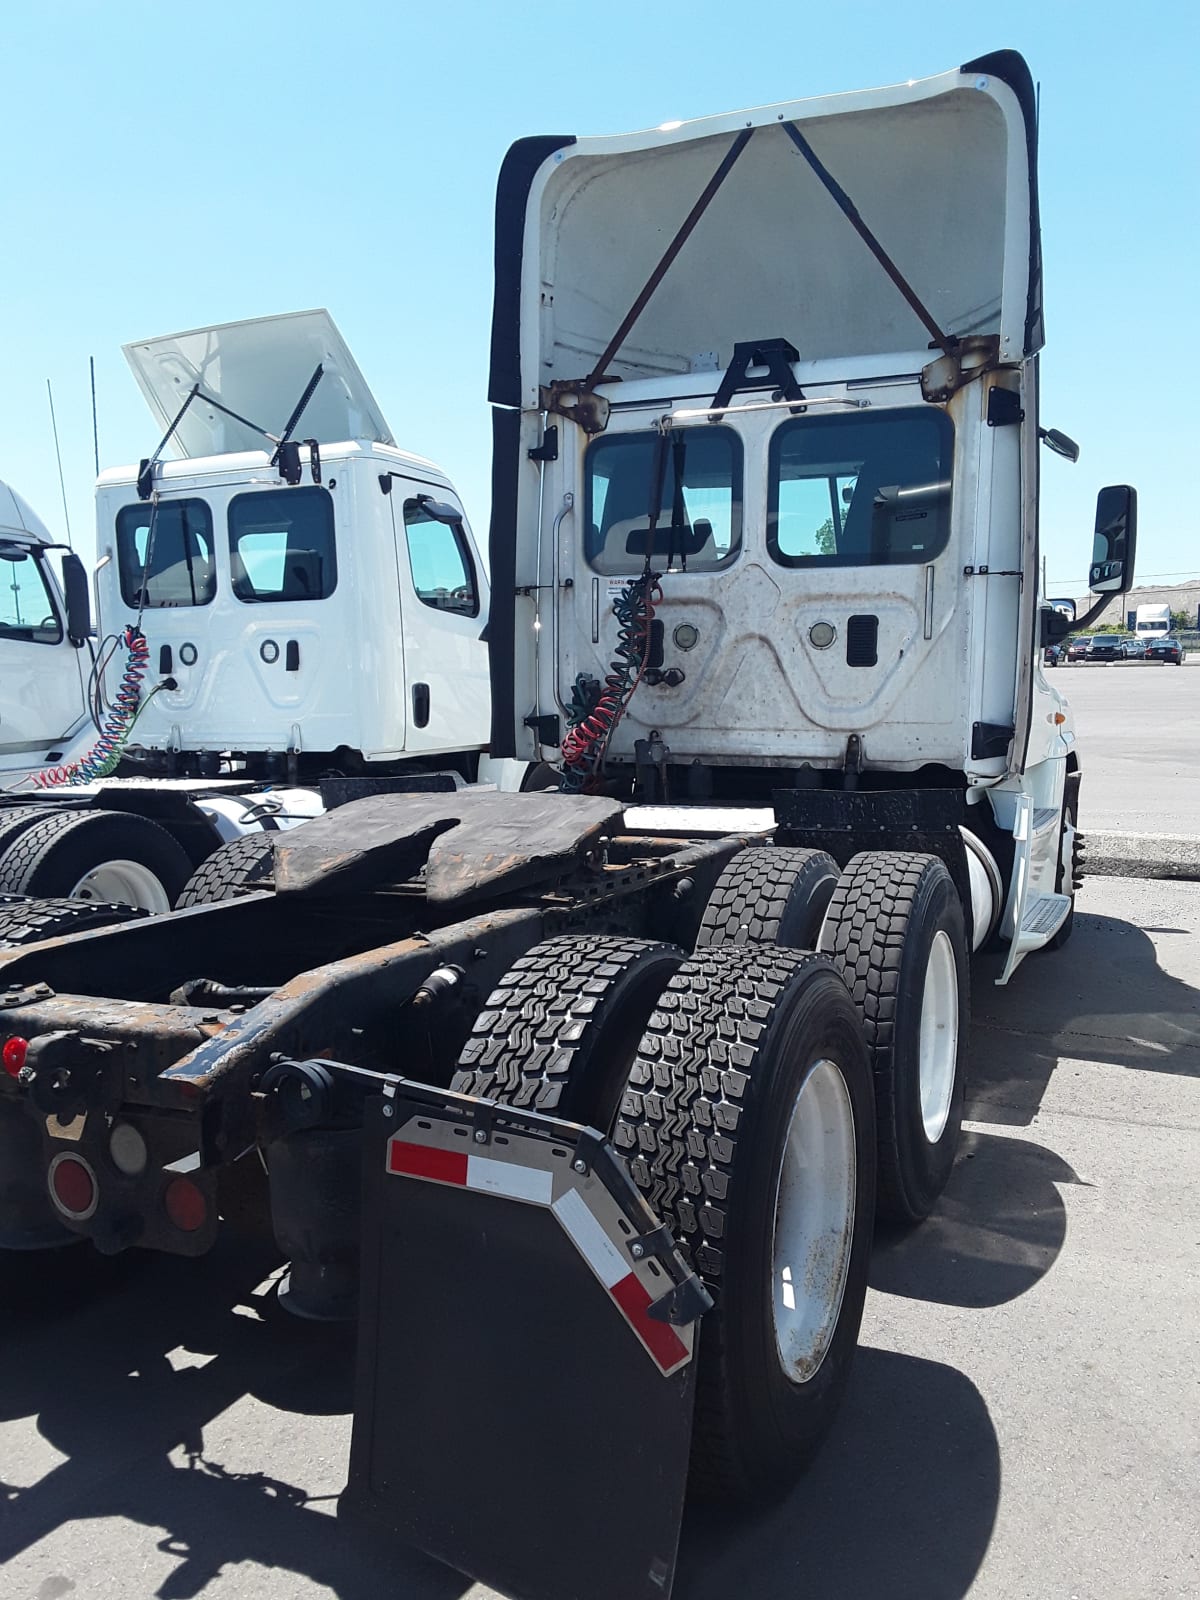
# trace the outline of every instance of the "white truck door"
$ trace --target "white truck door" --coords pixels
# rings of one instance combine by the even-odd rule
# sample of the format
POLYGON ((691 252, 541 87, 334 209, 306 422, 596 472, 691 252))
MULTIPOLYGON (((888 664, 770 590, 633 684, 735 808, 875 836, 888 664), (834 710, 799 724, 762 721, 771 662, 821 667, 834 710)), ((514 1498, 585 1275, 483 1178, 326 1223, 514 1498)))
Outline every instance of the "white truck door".
POLYGON ((406 752, 412 754, 478 750, 487 744, 491 712, 485 632, 488 598, 486 579, 457 496, 442 486, 406 485, 402 495, 398 483, 391 497, 405 644, 405 672, 408 688, 406 752), (456 509, 461 521, 443 521, 425 509, 425 502, 456 509))
POLYGON ((78 725, 85 713, 83 669, 86 652, 73 647, 67 640, 64 611, 43 556, 0 535, 0 773, 17 773, 40 763, 49 751, 78 725))

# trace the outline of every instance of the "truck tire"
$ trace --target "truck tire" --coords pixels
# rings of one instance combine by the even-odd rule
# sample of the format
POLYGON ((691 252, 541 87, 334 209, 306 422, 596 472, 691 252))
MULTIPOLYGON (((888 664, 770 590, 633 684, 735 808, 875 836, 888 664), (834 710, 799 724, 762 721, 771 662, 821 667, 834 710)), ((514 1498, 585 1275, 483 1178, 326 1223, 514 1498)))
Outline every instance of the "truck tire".
POLYGON ((168 831, 148 819, 124 813, 90 810, 54 812, 25 829, 0 856, 0 891, 56 898, 72 897, 91 903, 128 903, 155 914, 169 911, 192 870, 190 858, 168 831))
POLYGON ((773 948, 727 947, 698 951, 667 984, 642 1039, 615 1124, 613 1141, 650 1205, 672 1232, 716 1301, 701 1329, 690 1488, 706 1498, 762 1499, 782 1491, 804 1470, 834 1416, 849 1375, 865 1298, 874 1213, 874 1114, 870 1071, 862 1030, 844 982, 828 957, 773 948))
POLYGON ((0 809, 0 854, 2 854, 15 839, 35 823, 58 813, 54 808, 44 804, 38 805, 32 804, 0 809))
POLYGON ((911 1224, 929 1215, 953 1167, 963 1113, 969 1008, 969 964, 962 907, 946 866, 935 856, 908 852, 872 851, 853 856, 840 880, 823 927, 822 947, 833 956, 859 1009, 870 1053, 875 1086, 878 1151, 878 1212, 884 1220, 911 1224))
POLYGON ((176 899, 176 909, 230 899, 261 890, 273 888, 273 859, 272 833, 258 832, 245 835, 220 846, 189 878, 176 899))
POLYGON ((70 899, 24 899, 0 903, 0 948, 13 948, 115 924, 143 918, 149 913, 128 905, 92 903, 70 899))
POLYGON ((802 848, 748 848, 738 853, 725 868, 715 886, 702 920, 696 948, 727 945, 773 944, 800 949, 816 949, 822 923, 840 875, 836 862, 824 851, 802 848))
POLYGON ((580 1121, 607 1132, 612 1124, 639 1041, 656 1001, 685 958, 681 949, 671 945, 637 939, 590 935, 567 935, 544 941, 517 960, 490 996, 462 1050, 451 1089, 580 1121))

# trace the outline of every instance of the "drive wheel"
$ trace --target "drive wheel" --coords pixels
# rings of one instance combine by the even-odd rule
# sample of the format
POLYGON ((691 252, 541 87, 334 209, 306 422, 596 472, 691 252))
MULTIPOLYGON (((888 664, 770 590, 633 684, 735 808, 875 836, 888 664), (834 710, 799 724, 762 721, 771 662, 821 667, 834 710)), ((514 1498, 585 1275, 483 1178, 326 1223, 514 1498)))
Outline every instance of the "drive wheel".
POLYGON ((545 940, 516 961, 490 996, 462 1050, 451 1089, 586 1123, 606 1133, 610 1129, 639 1041, 655 1003, 685 957, 678 947, 650 941, 594 935, 575 935, 545 940))
POLYGON ((635 1182, 675 1236, 715 1299, 702 1328, 690 1487, 707 1497, 755 1499, 781 1492, 804 1469, 833 1418, 850 1372, 865 1296, 874 1209, 874 1130, 870 1072, 860 1024, 844 983, 827 957, 768 948, 703 949, 681 967, 660 998, 638 1050, 612 1136, 635 1182))
POLYGON ((854 856, 839 881, 823 928, 822 943, 842 972, 862 1019, 874 1075, 878 1148, 878 1205, 880 1217, 897 1222, 918 1222, 930 1213, 952 1170, 963 1114, 969 1006, 969 970, 963 911, 947 868, 937 857, 917 853, 877 851, 854 856))
POLYGON ((0 856, 0 892, 74 898, 93 903, 124 903, 155 914, 168 912, 191 872, 191 860, 169 831, 143 817, 116 812, 88 810, 55 812, 23 830, 0 856))
POLYGON ((129 905, 90 904, 83 901, 67 899, 21 899, 0 905, 0 948, 13 948, 146 917, 147 913, 129 905))
POLYGON ((749 848, 736 855, 723 870, 706 907, 696 947, 774 944, 790 948, 815 949, 823 920, 839 878, 838 866, 826 852, 801 848, 749 848))
POLYGON ((189 878, 177 898, 176 909, 231 899, 260 890, 273 888, 273 833, 255 832, 228 842, 213 852, 189 878))

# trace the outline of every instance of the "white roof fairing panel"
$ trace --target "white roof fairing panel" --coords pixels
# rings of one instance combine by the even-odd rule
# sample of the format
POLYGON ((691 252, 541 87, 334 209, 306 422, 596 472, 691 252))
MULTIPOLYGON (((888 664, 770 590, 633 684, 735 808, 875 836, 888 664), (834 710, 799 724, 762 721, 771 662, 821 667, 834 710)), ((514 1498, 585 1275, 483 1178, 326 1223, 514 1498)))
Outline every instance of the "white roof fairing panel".
POLYGON ((13 535, 23 536, 31 542, 49 544, 53 542, 52 536, 44 523, 24 498, 7 484, 0 482, 0 538, 13 535))
POLYGON ((202 328, 183 333, 137 341, 122 347, 136 381, 165 432, 195 384, 202 390, 188 408, 168 448, 190 459, 264 448, 263 436, 203 402, 207 395, 278 437, 319 363, 324 372, 296 428, 296 437, 326 443, 362 440, 392 445, 395 441, 362 374, 327 310, 313 310, 202 328))
POLYGON ((627 380, 728 366, 735 343, 783 336, 807 359, 908 355, 930 348, 928 332, 779 124, 793 121, 945 334, 999 334, 1001 361, 1016 360, 1042 342, 1029 98, 987 68, 995 62, 1024 91, 1029 74, 1020 58, 1006 52, 962 70, 891 88, 793 102, 622 137, 579 139, 545 159, 531 184, 525 216, 521 294, 521 405, 535 405, 539 384, 583 379, 593 367, 739 132, 752 126, 754 133, 607 369, 627 380))

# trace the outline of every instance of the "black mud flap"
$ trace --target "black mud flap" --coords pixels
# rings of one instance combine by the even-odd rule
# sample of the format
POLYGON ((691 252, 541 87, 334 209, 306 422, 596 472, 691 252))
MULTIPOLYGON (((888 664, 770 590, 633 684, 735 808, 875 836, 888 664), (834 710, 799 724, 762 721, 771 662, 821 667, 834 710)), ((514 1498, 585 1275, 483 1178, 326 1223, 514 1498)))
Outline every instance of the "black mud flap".
POLYGON ((711 1303, 608 1145, 593 1131, 543 1116, 401 1081, 368 1108, 366 1120, 361 1325, 350 1475, 340 1512, 366 1518, 449 1565, 520 1600, 661 1600, 671 1592, 690 1447, 700 1317, 711 1303))

